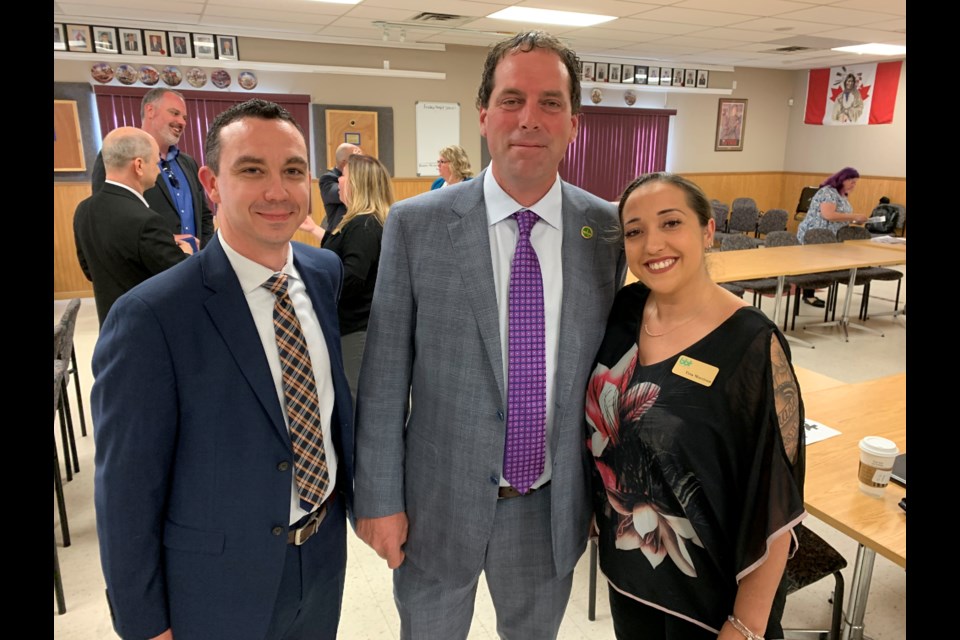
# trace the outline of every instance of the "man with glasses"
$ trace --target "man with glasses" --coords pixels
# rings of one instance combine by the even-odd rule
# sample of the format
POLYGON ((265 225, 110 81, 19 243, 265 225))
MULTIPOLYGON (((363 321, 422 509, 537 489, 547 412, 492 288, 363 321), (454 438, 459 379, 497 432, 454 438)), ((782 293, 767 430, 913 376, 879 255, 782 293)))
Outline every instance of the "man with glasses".
MULTIPOLYGON (((141 129, 149 134, 157 141, 160 151, 158 158, 160 171, 155 186, 147 190, 144 195, 150 207, 164 218, 177 240, 189 243, 195 250, 204 247, 214 234, 213 216, 198 177, 199 168, 196 161, 177 147, 186 125, 187 110, 184 98, 179 92, 164 88, 157 88, 146 92, 141 103, 141 129)), ((92 186, 94 194, 102 188, 106 176, 101 153, 95 161, 92 177, 92 186)))

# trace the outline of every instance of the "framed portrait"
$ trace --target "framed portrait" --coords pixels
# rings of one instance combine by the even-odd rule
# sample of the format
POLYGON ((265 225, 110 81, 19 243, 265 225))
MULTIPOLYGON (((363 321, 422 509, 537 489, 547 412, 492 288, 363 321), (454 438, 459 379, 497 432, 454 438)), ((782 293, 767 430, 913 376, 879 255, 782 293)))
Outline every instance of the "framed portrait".
POLYGON ((692 69, 685 70, 684 83, 684 87, 694 87, 696 83, 696 71, 692 69))
POLYGON ((611 64, 609 70, 609 82, 614 83, 621 83, 621 71, 622 67, 618 64, 611 64))
POLYGON ((604 63, 598 62, 596 65, 596 82, 608 82, 609 65, 608 63, 604 63))
POLYGON ((660 80, 660 67, 649 66, 647 85, 658 85, 660 80))
POLYGON ((119 41, 119 46, 121 54, 138 55, 143 55, 143 45, 141 33, 139 29, 122 28, 118 28, 119 41))
POLYGON ((634 82, 637 84, 647 84, 648 79, 649 67, 637 65, 634 72, 634 82))
POLYGON ((204 59, 216 59, 216 46, 214 36, 210 34, 200 34, 194 33, 192 36, 192 42, 194 50, 194 57, 204 59))
POLYGON ((186 57, 192 57, 191 38, 189 32, 169 32, 168 34, 171 56, 186 57))
POLYGON ((715 146, 715 151, 742 151, 744 135, 747 104, 747 99, 720 98, 718 102, 718 113, 715 146))
POLYGON ((93 53, 92 40, 92 35, 89 26, 81 25, 67 24, 66 29, 68 38, 67 42, 69 51, 93 53))
POLYGON ((53 28, 53 40, 54 50, 66 51, 67 45, 66 31, 63 24, 54 23, 53 28))
POLYGON ((633 65, 623 65, 622 67, 621 82, 626 83, 635 83, 635 71, 636 67, 633 65))
POLYGON ((96 53, 105 54, 118 54, 119 50, 117 46, 116 31, 114 27, 93 26, 94 40, 94 45, 96 53))
POLYGON ((235 36, 222 36, 218 35, 216 38, 218 58, 222 60, 238 60, 237 40, 235 36))
POLYGON ((672 75, 673 71, 671 68, 661 67, 660 70, 660 86, 670 86, 672 79, 672 75))
POLYGON ((696 86, 699 88, 708 88, 708 78, 709 72, 705 70, 697 70, 697 79, 696 86))
POLYGON ((592 82, 595 80, 595 63, 591 62, 581 62, 581 81, 592 82))
POLYGON ((684 76, 684 70, 677 68, 673 72, 672 86, 683 86, 684 76))
POLYGON ((145 49, 144 53, 149 56, 161 56, 166 57, 168 53, 167 35, 165 31, 153 30, 144 30, 145 49))

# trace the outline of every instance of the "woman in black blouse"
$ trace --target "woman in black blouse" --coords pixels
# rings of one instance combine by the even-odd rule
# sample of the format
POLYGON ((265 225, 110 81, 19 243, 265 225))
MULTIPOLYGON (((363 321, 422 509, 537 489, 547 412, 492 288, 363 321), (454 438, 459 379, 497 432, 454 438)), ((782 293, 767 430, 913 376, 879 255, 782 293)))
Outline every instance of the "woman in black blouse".
POLYGON ((339 180, 341 201, 347 206, 347 212, 335 229, 328 234, 308 216, 300 228, 319 238, 322 247, 336 252, 344 264, 344 279, 338 310, 344 365, 352 394, 356 397, 358 377, 365 343, 366 331, 378 269, 383 224, 394 199, 390 177, 386 169, 376 158, 359 154, 350 156, 339 180))

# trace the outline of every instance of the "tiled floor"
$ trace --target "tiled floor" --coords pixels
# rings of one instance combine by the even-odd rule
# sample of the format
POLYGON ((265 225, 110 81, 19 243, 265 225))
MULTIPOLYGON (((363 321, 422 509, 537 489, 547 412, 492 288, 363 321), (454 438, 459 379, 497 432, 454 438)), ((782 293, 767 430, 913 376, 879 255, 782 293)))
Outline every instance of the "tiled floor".
MULTIPOLYGON (((92 500, 93 452, 92 436, 79 441, 81 472, 65 487, 73 545, 58 550, 69 611, 58 617, 54 603, 54 637, 60 640, 90 640, 115 637, 109 619, 100 570, 92 500)), ((849 342, 843 342, 838 329, 794 332, 815 345, 814 349, 793 347, 794 364, 851 383, 901 372, 906 370, 906 318, 875 317, 868 324, 885 332, 885 338, 853 331, 849 342)), ((393 603, 390 573, 382 560, 350 533, 348 565, 340 637, 349 640, 389 640, 399 637, 399 620, 393 603)), ((865 618, 867 634, 875 640, 906 640, 906 575, 904 570, 878 555, 865 618)), ((604 586, 598 589, 596 622, 587 620, 588 586, 588 554, 584 555, 576 570, 572 595, 560 632, 561 640, 609 640, 614 638, 604 586)), ((784 622, 786 628, 826 628, 832 607, 828 602, 834 582, 827 578, 789 597, 784 622)), ((97 321, 93 299, 83 300, 75 338, 83 390, 88 395, 92 380, 89 364, 97 334, 97 321)), ((488 593, 481 586, 469 640, 496 639, 495 617, 488 593)), ((849 565, 844 574, 849 588, 857 543, 811 517, 805 523, 846 556, 849 565)), ((883 283, 874 283, 870 309, 877 312, 892 309, 896 283, 883 283)), ((821 311, 802 304, 801 322, 816 322, 821 311)), ((66 301, 54 301, 54 323, 62 314, 66 301)), ((763 308, 768 313, 772 312, 772 300, 766 299, 763 308)), ((59 525, 55 515, 54 527, 59 541, 59 525)), ((906 297, 905 278, 900 304, 906 297)), ((860 296, 854 296, 854 306, 858 305, 860 296)))

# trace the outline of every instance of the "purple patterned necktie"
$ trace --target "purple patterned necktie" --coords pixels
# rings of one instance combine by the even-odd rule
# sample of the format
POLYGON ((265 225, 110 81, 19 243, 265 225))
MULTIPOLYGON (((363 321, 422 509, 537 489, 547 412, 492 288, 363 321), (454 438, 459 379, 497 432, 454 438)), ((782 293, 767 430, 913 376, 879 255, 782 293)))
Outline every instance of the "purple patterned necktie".
POLYGON ((543 471, 545 459, 546 386, 544 301, 541 270, 536 253, 530 241, 531 230, 539 218, 533 211, 522 210, 512 215, 518 222, 519 235, 511 268, 509 292, 509 344, 507 432, 504 459, 504 478, 522 494, 526 494, 543 471))

